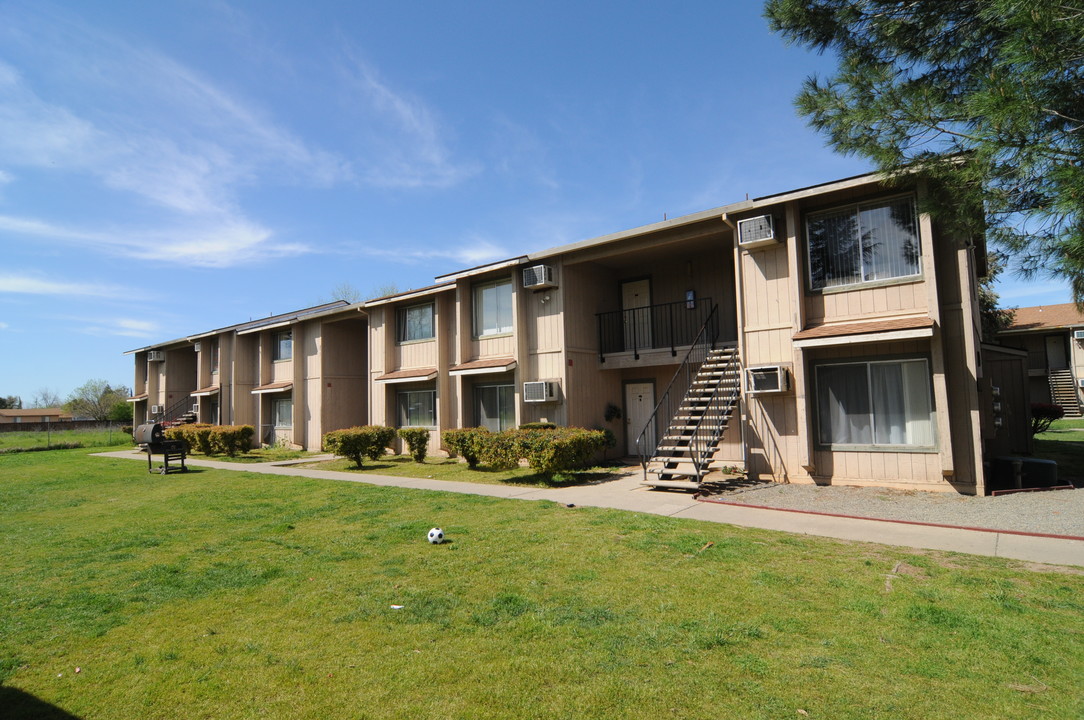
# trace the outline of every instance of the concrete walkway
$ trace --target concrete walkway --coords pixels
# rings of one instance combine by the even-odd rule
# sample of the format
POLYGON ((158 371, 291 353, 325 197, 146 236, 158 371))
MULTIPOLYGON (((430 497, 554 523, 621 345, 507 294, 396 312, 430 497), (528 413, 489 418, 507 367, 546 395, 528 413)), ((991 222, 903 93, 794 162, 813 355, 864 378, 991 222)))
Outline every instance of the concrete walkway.
MULTIPOLYGON (((187 464, 196 467, 355 482, 373 485, 413 488, 525 500, 548 500, 568 505, 601 507, 818 536, 907 547, 950 551, 1058 565, 1084 566, 1084 540, 1001 531, 942 527, 896 521, 843 517, 732 505, 694 499, 689 493, 651 490, 641 487, 639 473, 600 484, 559 488, 536 488, 468 483, 297 468, 292 465, 331 458, 327 456, 283 463, 237 463, 188 458, 187 464)), ((95 455, 146 462, 146 454, 140 451, 117 451, 95 455)))

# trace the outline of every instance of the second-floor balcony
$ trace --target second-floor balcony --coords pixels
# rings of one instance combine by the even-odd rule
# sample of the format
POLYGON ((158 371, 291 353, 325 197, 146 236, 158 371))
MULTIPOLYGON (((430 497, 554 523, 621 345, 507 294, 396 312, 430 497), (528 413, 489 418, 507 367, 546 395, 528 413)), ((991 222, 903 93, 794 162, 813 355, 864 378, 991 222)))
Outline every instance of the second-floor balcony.
POLYGON ((719 313, 712 314, 714 303, 711 298, 705 297, 693 300, 665 303, 596 314, 600 361, 605 362, 606 356, 621 353, 630 353, 634 359, 639 360, 641 353, 649 351, 667 351, 671 357, 676 357, 679 349, 690 345, 710 317, 711 324, 707 331, 713 340, 719 337, 719 313))

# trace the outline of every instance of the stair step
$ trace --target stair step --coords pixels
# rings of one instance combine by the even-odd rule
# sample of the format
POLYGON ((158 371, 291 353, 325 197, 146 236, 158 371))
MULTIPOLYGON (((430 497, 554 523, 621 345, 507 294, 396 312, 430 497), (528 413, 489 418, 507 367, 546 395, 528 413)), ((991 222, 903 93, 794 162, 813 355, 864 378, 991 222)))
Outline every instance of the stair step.
POLYGON ((648 479, 640 483, 645 486, 663 488, 686 489, 696 490, 700 488, 700 484, 695 481, 667 480, 658 479, 652 480, 648 479))

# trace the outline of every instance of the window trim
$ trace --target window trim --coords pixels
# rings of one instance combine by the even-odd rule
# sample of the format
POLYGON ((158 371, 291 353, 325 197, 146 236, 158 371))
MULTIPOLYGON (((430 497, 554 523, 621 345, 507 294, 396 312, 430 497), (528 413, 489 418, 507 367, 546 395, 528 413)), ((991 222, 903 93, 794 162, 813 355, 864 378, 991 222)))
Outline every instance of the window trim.
MULTIPOLYGON (((814 445, 816 450, 839 452, 884 452, 917 454, 936 453, 940 451, 940 441, 938 429, 936 398, 933 385, 932 363, 928 353, 918 355, 892 355, 839 359, 827 359, 812 362, 812 414, 814 418, 814 445), (821 434, 823 419, 821 415, 819 373, 820 368, 830 366, 835 367, 853 365, 861 365, 867 367, 867 396, 871 398, 871 390, 868 381, 870 365, 913 362, 920 361, 925 365, 926 388, 930 410, 929 414, 932 443, 927 445, 888 444, 872 442, 868 444, 852 443, 842 443, 836 444, 823 442, 821 434)), ((875 437, 875 429, 873 407, 870 402, 871 437, 875 437)))
POLYGON ((293 334, 292 329, 285 330, 273 333, 272 338, 272 362, 283 362, 292 360, 293 338, 293 334), (281 347, 281 343, 279 339, 283 336, 289 336, 286 338, 289 342, 289 355, 284 357, 280 357, 281 347))
POLYGON ((476 283, 471 286, 472 312, 472 333, 473 339, 479 339, 501 337, 513 334, 515 325, 515 289, 512 277, 508 277, 476 283), (479 313, 481 305, 478 296, 479 291, 489 288, 496 288, 507 284, 509 288, 510 308, 511 315, 509 319, 510 323, 507 330, 500 328, 490 332, 479 331, 479 313))
POLYGON ((828 294, 845 291, 921 281, 924 277, 923 247, 928 240, 923 237, 915 192, 902 193, 816 208, 803 213, 803 240, 805 252, 805 275, 806 289, 811 293, 819 293, 828 294), (820 215, 837 214, 849 209, 859 213, 862 208, 887 205, 902 199, 909 200, 915 223, 915 234, 918 241, 917 272, 911 274, 871 280, 862 279, 855 282, 828 286, 815 287, 812 272, 812 258, 809 228, 810 220, 820 215))
POLYGON ((418 428, 433 429, 438 427, 437 416, 437 399, 435 387, 423 388, 410 388, 404 387, 396 390, 395 400, 396 420, 396 427, 407 428, 418 428), (431 424, 409 425, 403 422, 408 413, 403 413, 403 401, 405 396, 411 394, 419 394, 421 393, 431 394, 432 398, 432 418, 433 422, 431 424))
POLYGON ((396 338, 397 344, 402 345, 421 342, 426 342, 433 341, 436 336, 436 323, 435 302, 430 301, 426 302, 403 306, 396 308, 396 338), (406 317, 407 312, 411 310, 424 307, 429 307, 430 331, 431 334, 425 337, 421 337, 408 339, 404 338, 407 326, 406 317))

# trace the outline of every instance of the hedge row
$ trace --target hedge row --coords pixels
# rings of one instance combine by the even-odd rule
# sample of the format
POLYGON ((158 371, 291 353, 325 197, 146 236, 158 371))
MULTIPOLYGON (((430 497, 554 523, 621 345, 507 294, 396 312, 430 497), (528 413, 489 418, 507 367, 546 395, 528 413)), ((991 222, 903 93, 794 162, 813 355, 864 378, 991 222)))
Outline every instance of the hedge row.
POLYGON ((373 461, 377 460, 384 455, 388 446, 396 435, 395 429, 377 425, 368 425, 333 431, 325 434, 322 439, 322 447, 324 451, 348 458, 354 461, 356 467, 361 468, 366 457, 373 461))
POLYGON ((169 428, 164 432, 167 439, 184 441, 190 449, 207 455, 224 454, 233 457, 239 453, 245 453, 250 449, 255 430, 252 425, 229 425, 187 424, 169 428))
POLYGON ((546 429, 523 427, 498 433, 480 427, 467 429, 449 430, 442 433, 443 446, 453 455, 463 457, 471 468, 481 465, 497 468, 514 468, 522 458, 538 473, 551 474, 584 467, 595 453, 612 444, 612 436, 600 430, 589 430, 581 428, 560 428, 546 429))

